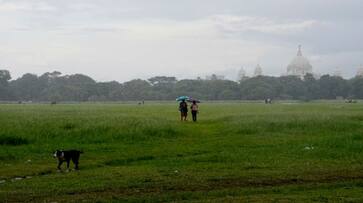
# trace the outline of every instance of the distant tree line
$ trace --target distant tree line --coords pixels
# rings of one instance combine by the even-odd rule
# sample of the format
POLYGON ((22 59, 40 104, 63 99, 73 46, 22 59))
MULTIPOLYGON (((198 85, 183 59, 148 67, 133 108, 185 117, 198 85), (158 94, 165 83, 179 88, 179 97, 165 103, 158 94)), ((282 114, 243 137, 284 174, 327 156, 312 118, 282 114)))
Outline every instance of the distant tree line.
POLYGON ((90 77, 82 74, 67 75, 63 75, 59 72, 47 72, 40 76, 28 73, 17 79, 12 80, 9 71, 5 70, 0 70, 0 100, 3 101, 74 101, 109 101, 154 100, 172 100, 181 95, 188 95, 201 100, 257 100, 269 98, 274 99, 282 99, 305 100, 346 98, 355 99, 363 99, 363 77, 357 77, 347 80, 337 76, 323 75, 318 79, 314 78, 312 74, 307 74, 303 79, 295 76, 283 76, 279 77, 263 76, 248 78, 244 78, 238 82, 227 80, 221 80, 213 77, 209 80, 193 79, 178 80, 174 77, 159 76, 145 80, 137 79, 122 83, 114 81, 108 82, 97 82, 90 77))

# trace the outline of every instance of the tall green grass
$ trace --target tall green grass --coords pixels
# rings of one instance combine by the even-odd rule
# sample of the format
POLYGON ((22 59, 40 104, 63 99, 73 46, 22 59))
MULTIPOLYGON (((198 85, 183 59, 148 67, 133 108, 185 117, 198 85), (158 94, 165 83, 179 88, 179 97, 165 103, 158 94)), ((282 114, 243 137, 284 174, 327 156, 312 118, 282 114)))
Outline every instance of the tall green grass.
POLYGON ((180 122, 176 103, 153 104, 146 105, 118 104, 25 105, 0 105, 0 201, 37 201, 78 202, 83 200, 92 201, 166 202, 171 201, 206 201, 210 202, 237 201, 277 202, 282 201, 363 201, 360 195, 363 190, 363 104, 323 103, 281 104, 268 105, 253 103, 212 103, 200 104, 199 122, 180 122), (78 149, 83 151, 80 162, 80 172, 57 172, 56 167, 57 162, 52 156, 52 152, 57 149, 78 149))

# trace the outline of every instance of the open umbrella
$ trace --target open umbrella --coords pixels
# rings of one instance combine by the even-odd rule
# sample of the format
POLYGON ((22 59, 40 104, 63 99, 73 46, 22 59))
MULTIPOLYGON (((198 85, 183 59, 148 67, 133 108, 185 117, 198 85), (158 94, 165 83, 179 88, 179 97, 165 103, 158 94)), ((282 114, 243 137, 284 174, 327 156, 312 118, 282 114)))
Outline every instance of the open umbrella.
POLYGON ((195 98, 191 98, 187 99, 187 102, 194 102, 195 101, 197 103, 201 103, 200 100, 194 99, 195 98))
POLYGON ((189 97, 188 96, 179 96, 181 97, 177 97, 176 100, 177 101, 178 101, 187 100, 185 101, 189 100, 189 97))

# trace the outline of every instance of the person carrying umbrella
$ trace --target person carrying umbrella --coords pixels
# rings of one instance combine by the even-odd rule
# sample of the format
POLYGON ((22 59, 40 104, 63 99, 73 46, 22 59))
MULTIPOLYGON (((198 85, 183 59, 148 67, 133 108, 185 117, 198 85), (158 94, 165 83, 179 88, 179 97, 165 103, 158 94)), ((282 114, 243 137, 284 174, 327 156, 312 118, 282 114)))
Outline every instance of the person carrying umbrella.
POLYGON ((187 103, 186 103, 185 99, 182 99, 179 105, 179 110, 181 113, 181 121, 187 121, 188 107, 187 103))

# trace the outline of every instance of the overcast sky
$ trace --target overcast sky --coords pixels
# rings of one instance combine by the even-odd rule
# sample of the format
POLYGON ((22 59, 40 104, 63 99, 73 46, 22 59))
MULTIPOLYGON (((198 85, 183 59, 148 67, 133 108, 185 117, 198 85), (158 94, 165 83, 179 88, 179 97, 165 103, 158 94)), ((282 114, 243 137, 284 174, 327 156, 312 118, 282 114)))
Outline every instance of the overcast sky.
POLYGON ((233 80, 242 65, 248 74, 252 74, 254 68, 259 62, 265 75, 280 75, 286 72, 286 67, 296 54, 298 45, 302 45, 304 54, 310 61, 316 73, 332 73, 338 69, 347 77, 352 77, 363 62, 363 1, 359 0, 181 0, 24 0, 0 0, 0 69, 9 69, 14 79, 28 72, 37 74, 57 70, 65 74, 82 73, 90 76, 99 81, 125 81, 137 78, 145 79, 154 76, 161 75, 176 76, 180 78, 194 78, 213 73, 224 74, 233 80))

